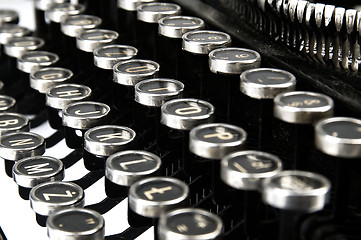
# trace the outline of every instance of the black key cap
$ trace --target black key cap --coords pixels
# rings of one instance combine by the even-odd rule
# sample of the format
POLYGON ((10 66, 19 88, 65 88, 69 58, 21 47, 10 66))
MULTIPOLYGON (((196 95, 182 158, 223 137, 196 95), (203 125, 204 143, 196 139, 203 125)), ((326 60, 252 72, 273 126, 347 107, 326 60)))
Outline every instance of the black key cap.
POLYGON ((284 171, 274 176, 264 180, 263 185, 262 198, 265 203, 273 207, 281 210, 278 238, 280 240, 289 240, 298 239, 297 232, 293 229, 296 229, 296 225, 302 215, 322 210, 329 199, 330 189, 331 185, 328 179, 321 175, 309 172, 299 171, 284 171))
POLYGON ((231 37, 227 34, 219 31, 199 30, 185 33, 182 37, 183 40, 182 45, 182 56, 183 60, 180 66, 179 74, 179 80, 183 82, 187 87, 186 96, 194 97, 203 99, 203 95, 202 89, 206 86, 206 82, 211 73, 209 71, 208 60, 208 55, 212 50, 223 47, 228 47, 231 43, 231 37))
POLYGON ((159 49, 157 52, 155 57, 157 62, 162 66, 162 75, 173 78, 178 79, 179 75, 179 65, 181 64, 182 60, 181 56, 182 36, 189 31, 200 30, 204 28, 205 24, 203 20, 199 18, 186 16, 171 16, 169 17, 165 17, 159 20, 159 24, 158 31, 160 36, 156 43, 156 49, 159 49), (165 51, 160 49, 167 49, 165 51))
POLYGON ((242 112, 240 111, 242 103, 242 97, 239 91, 239 75, 243 72, 249 69, 258 68, 261 62, 261 56, 255 51, 249 49, 239 48, 218 48, 209 53, 209 65, 210 71, 214 73, 207 79, 202 91, 204 99, 212 103, 217 110, 216 113, 216 117, 217 121, 231 123, 238 125, 242 116, 242 112), (222 92, 222 94, 218 93, 222 92))
POLYGON ((0 113, 0 137, 6 134, 7 134, 15 132, 26 132, 30 131, 30 122, 28 117, 22 114, 18 113, 11 113, 3 112, 5 113, 0 113))
POLYGON ((127 127, 120 126, 114 125, 105 125, 101 126, 94 127, 86 131, 84 135, 84 150, 83 157, 85 166, 88 170, 105 169, 105 162, 108 157, 113 154, 117 152, 131 149, 136 148, 136 132, 131 129, 127 127))
POLYGON ((38 156, 24 158, 15 162, 13 169, 13 177, 14 181, 18 184, 19 188, 19 194, 23 199, 28 200, 29 198, 29 194, 32 188, 37 185, 44 182, 55 181, 62 181, 64 177, 64 166, 62 162, 58 159, 52 157, 38 156))
POLYGON ((241 81, 240 86, 241 92, 245 95, 242 106, 242 112, 243 116, 239 125, 245 128, 245 129, 249 135, 249 147, 271 152, 272 132, 273 100, 279 93, 293 91, 296 85, 296 78, 290 73, 283 70, 268 68, 259 68, 257 69, 251 69, 246 71, 241 74, 241 81))
POLYGON ((263 233, 259 231, 261 229, 261 221, 269 220, 271 219, 267 219, 267 212, 261 203, 261 196, 259 192, 262 188, 262 183, 265 178, 271 177, 279 173, 282 169, 282 164, 280 159, 274 155, 268 153, 257 151, 242 151, 231 153, 221 160, 220 176, 224 183, 233 188, 242 190, 243 195, 243 199, 240 201, 233 202, 233 205, 238 205, 243 204, 242 212, 239 213, 239 220, 244 221, 244 234, 249 238, 262 238, 263 233))
POLYGON ((289 92, 277 95, 274 101, 274 117, 280 120, 274 127, 279 129, 274 131, 276 141, 275 144, 275 152, 284 159, 285 168, 291 168, 301 170, 306 170, 311 171, 314 164, 313 158, 314 150, 313 142, 314 136, 314 129, 313 124, 321 119, 333 116, 333 108, 334 104, 332 99, 325 95, 319 93, 307 92, 289 92))
POLYGON ((109 157, 106 162, 105 175, 105 190, 108 197, 118 198, 121 197, 128 197, 128 188, 134 183, 139 180, 147 177, 156 175, 159 171, 162 163, 160 158, 152 153, 144 151, 136 150, 129 150, 127 151, 122 151, 114 154, 109 157))
POLYGON ((344 221, 348 216, 348 209, 351 204, 351 197, 354 192, 352 185, 353 179, 358 179, 359 173, 354 169, 358 162, 361 155, 361 147, 360 142, 361 136, 360 132, 361 122, 359 119, 344 117, 334 117, 319 121, 315 126, 315 146, 322 154, 320 161, 324 166, 333 165, 333 169, 326 168, 318 169, 321 173, 330 179, 334 187, 333 188, 335 198, 333 204, 334 209, 333 218, 337 221, 344 221))
POLYGON ((203 124, 196 127, 191 130, 189 136, 189 151, 201 158, 196 159, 198 165, 198 169, 201 169, 202 173, 210 178, 213 192, 212 196, 215 202, 219 204, 226 204, 232 202, 233 199, 232 194, 226 194, 226 185, 221 182, 219 173, 220 171, 220 160, 228 154, 237 151, 244 150, 246 146, 247 133, 240 127, 233 125, 221 123, 212 123, 208 124, 203 124))
POLYGON ((41 136, 37 134, 30 132, 17 132, 13 133, 7 134, 0 138, 0 155, 5 161, 5 169, 8 176, 11 177, 12 175, 12 168, 15 162, 16 161, 26 157, 38 156, 42 155, 45 151, 45 139, 41 136))
POLYGON ((84 192, 82 188, 75 183, 67 182, 53 181, 39 184, 32 188, 29 196, 31 208, 33 209, 36 214, 36 220, 40 226, 45 227, 47 217, 53 213, 60 210, 65 209, 84 206, 84 192))
POLYGON ((8 112, 16 112, 17 107, 16 104, 16 100, 12 97, 4 95, 0 95, 0 111, 1 113, 8 112))
POLYGON ((102 217, 99 213, 93 210, 78 208, 72 208, 70 209, 62 210, 55 213, 51 215, 48 219, 47 224, 47 228, 49 239, 68 240, 68 239, 79 240, 85 238, 89 240, 100 240, 104 239, 105 235, 104 225, 105 225, 104 219, 102 217))
POLYGON ((162 215, 159 221, 158 231, 158 235, 160 240, 172 240, 195 239, 210 240, 219 239, 223 232, 223 224, 221 219, 216 215, 207 211, 202 209, 192 208, 181 208, 183 209, 174 210, 162 215))
POLYGON ((140 180, 133 184, 131 186, 129 190, 128 205, 128 221, 131 226, 139 226, 144 222, 148 225, 152 219, 156 235, 157 237, 156 231, 159 217, 166 212, 178 208, 187 206, 189 190, 188 186, 183 182, 175 178, 155 177, 147 178, 140 180))
POLYGON ((93 127, 105 124, 109 121, 110 106, 102 103, 89 101, 85 101, 83 102, 75 102, 68 105, 63 109, 62 116, 62 122, 65 127, 65 134, 66 144, 71 148, 79 148, 83 146, 83 136, 85 131, 93 127))
POLYGON ((76 84, 59 84, 61 85, 56 85, 48 88, 46 94, 46 104, 48 107, 48 120, 51 127, 55 129, 59 129, 63 127, 62 122, 61 115, 61 111, 69 104, 75 102, 89 100, 92 94, 92 90, 88 87, 84 85, 76 84))
POLYGON ((134 45, 139 50, 139 54, 142 58, 149 59, 156 59, 155 57, 157 50, 161 51, 164 49, 156 49, 158 37, 158 22, 161 18, 169 16, 179 15, 181 13, 181 9, 178 5, 170 3, 163 3, 155 2, 153 3, 145 3, 140 5, 137 9, 137 17, 138 21, 136 25, 136 37, 134 45))

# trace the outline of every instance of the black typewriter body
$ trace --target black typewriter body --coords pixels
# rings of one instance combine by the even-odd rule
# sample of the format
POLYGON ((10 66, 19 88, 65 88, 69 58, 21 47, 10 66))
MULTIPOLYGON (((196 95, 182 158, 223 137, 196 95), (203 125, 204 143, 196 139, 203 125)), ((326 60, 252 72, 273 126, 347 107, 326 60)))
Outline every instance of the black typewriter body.
MULTIPOLYGON (((42 21, 31 35, 45 38, 45 47, 39 49, 56 53, 61 59, 53 66, 72 69, 73 81, 87 86, 94 91, 91 100, 109 105, 112 116, 106 116, 99 126, 112 124, 125 127, 122 131, 131 141, 133 132, 127 129, 133 129, 136 135, 137 143, 123 143, 122 150, 142 150, 155 154, 163 161, 161 169, 154 175, 179 179, 189 187, 189 197, 179 207, 201 208, 216 215, 222 220, 223 228, 220 235, 203 239, 217 239, 326 240, 361 239, 361 201, 360 152, 351 147, 349 152, 357 152, 351 156, 330 156, 315 147, 314 122, 307 127, 285 123, 273 116, 273 100, 256 100, 240 95, 240 73, 235 76, 206 73, 202 70, 209 68, 207 57, 182 52, 181 40, 167 42, 163 45, 156 43, 163 40, 156 27, 134 22, 135 12, 125 13, 125 9, 119 9, 116 0, 78 0, 87 7, 83 13, 100 17, 103 21, 99 28, 112 30, 119 33, 119 38, 109 43, 133 46, 139 50, 138 55, 133 58, 157 61, 162 56, 173 55, 174 46, 178 46, 177 55, 185 58, 177 58, 177 74, 182 75, 192 63, 194 70, 192 80, 196 81, 200 78, 211 79, 212 83, 203 82, 199 85, 175 78, 167 63, 165 67, 153 65, 152 70, 157 74, 150 74, 143 79, 172 78, 184 83, 184 97, 195 98, 206 101, 216 99, 222 107, 221 112, 234 116, 232 120, 216 113, 212 122, 232 124, 250 131, 245 145, 240 144, 238 150, 261 150, 278 156, 283 165, 283 170, 299 170, 321 174, 329 180, 331 189, 323 207, 318 210, 284 209, 264 203, 262 199, 262 186, 256 191, 235 189, 221 181, 219 163, 221 158, 208 158, 188 151, 190 130, 167 129, 165 121, 160 114, 160 107, 139 106, 134 100, 134 87, 113 85, 113 70, 96 68, 92 51, 79 51, 73 38, 61 36, 60 23, 42 21), (192 88, 201 86, 202 91, 188 91, 186 87, 192 88), (131 28, 137 29, 135 36, 128 36, 131 28), (267 136, 267 144, 263 145, 260 136, 267 136), (125 96, 125 100, 113 101, 119 96, 125 96), (190 168, 186 158, 195 162, 190 168), (226 82, 212 81, 218 77, 226 82), (108 82, 96 82, 101 78, 108 82), (125 26, 122 21, 133 24, 125 26), (143 46, 154 46, 150 50, 143 46), (244 122, 243 118, 248 118, 248 124, 244 122), (302 162, 303 157, 307 157, 307 161, 302 162), (149 56, 154 53, 156 59, 149 56), (211 90, 205 90, 209 86, 211 90)), ((254 50, 260 54, 261 61, 258 67, 280 69, 291 73, 297 81, 293 91, 308 91, 325 94, 334 101, 333 116, 361 119, 361 78, 358 66, 360 62, 361 10, 344 12, 340 18, 335 12, 335 6, 348 10, 357 9, 359 3, 334 1, 270 0, 168 0, 163 2, 178 4, 184 16, 194 16, 204 20, 206 29, 228 33, 232 40, 229 46, 254 50), (302 12, 300 7, 314 5, 309 16, 307 11, 302 12), (322 9, 321 21, 317 19, 315 9, 322 9), (326 9, 334 9, 334 14, 326 15, 326 9), (330 24, 325 27, 325 16, 329 16, 330 24), (290 17, 290 9, 294 11, 294 19, 290 17)), ((85 192, 84 209, 96 210, 105 220, 105 240, 159 239, 156 226, 167 223, 155 217, 142 217, 129 210, 128 188, 111 186, 102 165, 96 165, 100 158, 103 164, 109 156, 92 155, 93 148, 84 149, 85 130, 71 126, 59 127, 60 122, 50 123, 60 110, 50 111, 45 103, 45 90, 23 83, 29 80, 29 74, 16 68, 16 60, 4 53, 4 43, 0 63, 0 76, 5 79, 1 94, 15 98, 18 112, 30 118, 30 131, 43 136, 46 143, 45 153, 37 154, 61 159, 65 170, 63 181, 77 183, 85 192), (84 163, 83 158, 91 159, 90 163, 84 163), (13 84, 10 79, 17 79, 18 83, 13 84)), ((42 216, 36 218, 29 201, 20 198, 17 185, 11 177, 12 171, 7 162, 0 170, 0 184, 2 191, 0 199, 0 240, 29 239, 48 239, 47 227, 41 227, 37 222, 42 216)), ((360 128, 356 128, 351 144, 358 145, 360 128)), ((154 195, 168 189, 159 187, 150 191, 149 199, 154 195)), ((46 15, 34 6, 37 22, 46 15)), ((176 225, 179 234, 187 233, 185 225, 176 225)), ((297 187, 308 187, 311 183, 306 181, 297 187)), ((142 69, 143 65, 131 65, 132 69, 142 69)), ((223 131, 227 126, 219 125, 216 131, 223 131)), ((107 132, 104 139, 115 136, 107 132)), ((302 206, 302 200, 295 205, 302 206)))

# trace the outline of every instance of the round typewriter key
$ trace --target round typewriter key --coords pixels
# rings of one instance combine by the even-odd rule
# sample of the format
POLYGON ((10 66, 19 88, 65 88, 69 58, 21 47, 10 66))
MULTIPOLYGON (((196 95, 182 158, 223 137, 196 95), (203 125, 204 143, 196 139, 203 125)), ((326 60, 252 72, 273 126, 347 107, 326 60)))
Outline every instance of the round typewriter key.
POLYGON ((157 49, 167 49, 167 51, 157 51, 156 57, 156 61, 160 63, 164 76, 178 78, 179 74, 178 66, 181 62, 181 55, 182 35, 190 31, 199 30, 204 29, 205 25, 203 20, 199 18, 186 16, 170 16, 168 17, 164 17, 159 20, 158 32, 161 37, 157 40, 157 49))
POLYGON ((92 77, 93 72, 94 70, 93 65, 94 67, 94 60, 93 51, 97 48, 105 45, 114 44, 116 41, 119 35, 117 32, 111 30, 99 29, 89 29, 91 30, 86 30, 82 32, 77 36, 76 43, 78 50, 79 58, 78 56, 79 68, 80 72, 88 78, 92 77))
POLYGON ((49 66, 54 64, 58 62, 59 61, 59 57, 57 54, 49 52, 43 51, 33 51, 23 54, 18 60, 18 69, 26 73, 31 73, 32 71, 39 70, 40 68, 49 66))
POLYGON ((131 226, 140 224, 137 222, 133 221, 132 216, 133 214, 141 219, 142 217, 155 219, 154 224, 157 225, 157 219, 164 213, 171 210, 182 207, 185 207, 188 199, 189 189, 185 183, 175 178, 157 177, 150 178, 146 178, 138 181, 131 185, 129 190, 128 205, 128 221, 131 226))
POLYGON ((45 17, 50 21, 49 35, 51 48, 59 52, 62 56, 66 57, 66 55, 64 55, 60 49, 62 45, 63 36, 61 33, 61 21, 68 16, 74 15, 78 15, 84 12, 85 10, 85 6, 81 4, 75 4, 67 2, 63 3, 60 3, 52 5, 45 13, 45 17))
POLYGON ((272 140, 273 99, 280 93, 292 91, 295 89, 296 83, 295 77, 290 73, 284 70, 268 68, 258 68, 245 71, 241 75, 240 89, 243 94, 242 98, 243 98, 241 109, 243 116, 240 120, 240 126, 244 127, 249 134, 249 143, 250 147, 266 151, 271 150, 272 140))
POLYGON ((129 111, 131 107, 134 103, 134 86, 139 82, 146 79, 150 79, 156 77, 160 67, 158 63, 150 60, 133 59, 122 62, 116 64, 113 69, 114 73, 113 83, 113 105, 119 110, 123 112, 129 111))
POLYGON ((93 84, 102 92, 106 92, 111 91, 113 79, 113 68, 116 63, 132 59, 137 55, 138 51, 137 49, 131 46, 121 45, 108 45, 95 49, 93 53, 94 55, 94 63, 96 67, 96 81, 98 81, 93 84))
POLYGON ((5 24, 17 24, 19 21, 19 15, 16 11, 8 9, 4 9, 0 10, 0 26, 3 26, 5 24))
POLYGON ((92 90, 88 87, 84 85, 74 84, 59 84, 61 85, 56 85, 48 88, 46 94, 46 104, 48 107, 48 115, 49 119, 48 120, 51 127, 55 129, 59 129, 63 127, 61 118, 59 112, 63 109, 69 104, 75 102, 89 100, 92 94, 92 90))
MULTIPOLYGON (((243 210, 241 214, 245 223, 244 230, 247 236, 251 236, 254 238, 259 238, 258 234, 258 230, 260 226, 259 218, 263 215, 262 219, 266 219, 266 212, 261 203, 261 197, 259 193, 262 188, 262 183, 264 179, 271 177, 279 173, 282 169, 282 164, 280 159, 274 155, 268 153, 257 151, 238 151, 225 156, 221 161, 221 165, 220 176, 224 183, 229 186, 236 189, 242 190, 243 200, 239 202, 243 205, 243 210)), ((228 194, 232 194, 231 196, 236 195, 231 191, 227 192, 227 188, 218 189, 219 193, 224 197, 228 194)))
POLYGON ((26 158, 17 161, 13 167, 13 175, 14 181, 18 184, 19 188, 19 194, 23 199, 28 200, 30 191, 33 187, 39 184, 44 182, 57 181, 62 181, 64 177, 64 167, 63 162, 53 157, 37 156, 26 158))
POLYGON ((142 4, 145 3, 155 2, 155 0, 118 0, 117 3, 118 7, 117 18, 118 18, 117 23, 117 29, 120 34, 120 41, 124 44, 134 45, 136 37, 137 11, 137 7, 142 4))
POLYGON ((207 79, 207 83, 203 87, 204 98, 214 104, 217 110, 216 117, 219 121, 225 122, 238 123, 243 113, 240 111, 242 102, 241 95, 238 90, 239 82, 239 75, 243 72, 249 69, 258 68, 261 62, 261 58, 258 52, 249 49, 239 48, 233 48, 222 48, 216 49, 209 53, 209 69, 216 75, 213 75, 207 79), (217 94, 220 92, 225 94, 217 94))
POLYGON ((361 133, 360 135, 361 120, 353 118, 343 117, 334 117, 321 120, 315 126, 315 146, 322 154, 320 160, 322 164, 328 166, 332 164, 333 169, 324 168, 320 169, 320 172, 329 178, 334 185, 333 189, 335 196, 333 204, 334 208, 334 219, 342 220, 346 218, 351 199, 350 197, 354 192, 355 188, 351 186, 353 181, 358 178, 359 175, 355 167, 358 163, 361 155, 361 133))
POLYGON ((216 215, 207 211, 202 209, 192 208, 181 208, 183 209, 174 210, 162 215, 159 221, 158 230, 159 240, 191 240, 196 239, 209 240, 218 239, 223 232, 223 224, 221 219, 216 215))
POLYGON ((136 104, 135 113, 135 120, 136 126, 143 130, 145 129, 150 130, 148 136, 150 137, 143 139, 147 142, 152 142, 153 144, 155 139, 158 143, 158 138, 162 134, 159 134, 161 126, 160 125, 161 107, 166 101, 178 98, 180 98, 182 94, 184 88, 184 84, 174 79, 159 78, 140 81, 135 87, 135 101, 140 104, 136 104), (148 121, 144 121, 145 115, 148 121))
MULTIPOLYGON (((224 186, 220 178, 220 160, 228 154, 237 151, 244 150, 246 146, 247 133, 240 127, 233 125, 221 123, 211 123, 207 124, 203 124, 196 127, 191 130, 189 136, 189 151, 196 155, 195 164, 204 174, 210 177, 211 182, 212 191, 219 192, 224 186)), ((213 197, 214 201, 221 204, 225 204, 230 201, 230 197, 226 195, 222 196, 219 194, 214 194, 213 197)))
POLYGON ((77 148, 82 147, 83 143, 83 135, 85 131, 93 127, 98 126, 104 124, 108 121, 110 111, 110 107, 108 105, 97 102, 86 101, 82 102, 75 102, 68 105, 63 109, 62 114, 62 122, 65 127, 66 138, 65 136, 68 147, 73 148, 77 148), (80 136, 77 135, 76 130, 80 130, 81 134, 79 133, 80 136))
POLYGON ((36 218, 39 225, 45 227, 46 221, 48 216, 57 211, 70 208, 80 207, 84 207, 84 192, 81 187, 74 183, 68 182, 53 181, 39 184, 32 188, 29 196, 31 208, 33 209, 36 214, 36 218))
POLYGON ((45 139, 41 136, 35 133, 29 132, 17 132, 13 133, 10 133, 0 137, 0 155, 5 161, 5 169, 8 176, 11 177, 12 175, 12 168, 15 162, 16 161, 26 157, 38 156, 42 155, 45 151, 45 139))
POLYGON ((208 79, 212 77, 209 70, 208 61, 208 54, 213 50, 218 48, 227 47, 231 44, 231 38, 228 34, 218 31, 200 30, 188 32, 182 36, 182 59, 183 57, 182 63, 179 68, 179 79, 184 82, 187 87, 186 96, 194 97, 203 99, 204 95, 202 86, 206 86, 208 79))
POLYGON ((105 160, 111 155, 117 152, 130 149, 136 145, 134 139, 135 141, 136 134, 133 130, 127 127, 112 125, 104 125, 100 126, 94 127, 86 131, 84 135, 84 153, 83 157, 85 166, 88 170, 103 169, 105 168, 105 160))
POLYGON ((93 210, 86 209, 80 208, 72 208, 58 211, 54 214, 50 215, 46 223, 49 239, 66 240, 78 240, 82 239, 93 240, 102 240, 105 236, 105 232, 104 228, 105 222, 102 216, 97 212, 93 210))
POLYGON ((171 129, 170 131, 162 130, 163 134, 159 136, 159 141, 166 141, 159 144, 166 148, 175 151, 181 151, 182 161, 183 161, 182 166, 186 172, 192 175, 197 173, 192 171, 191 157, 189 155, 189 131, 197 125, 208 123, 213 121, 214 109, 213 105, 205 101, 196 99, 175 99, 165 103, 161 108, 161 123, 171 129))
POLYGON ((16 100, 12 97, 5 95, 0 95, 0 113, 9 112, 15 112, 16 110, 16 100))
MULTIPOLYGON (((170 3, 164 3, 155 2, 142 4, 137 8, 137 16, 138 22, 136 26, 136 40, 134 44, 139 50, 140 55, 144 58, 149 59, 156 59, 157 48, 156 50, 157 45, 156 43, 158 40, 158 22, 161 18, 169 16, 179 15, 181 13, 181 9, 178 5, 170 3)), ((163 46, 159 49, 159 50, 163 49, 163 46)))
POLYGON ((294 229, 300 217, 305 214, 322 210, 329 199, 330 189, 331 185, 328 179, 321 175, 309 172, 299 171, 284 171, 274 176, 264 180, 263 185, 262 198, 265 203, 275 208, 281 209, 281 215, 279 232, 278 234, 280 239, 297 239, 294 229))
POLYGON ((144 151, 137 150, 133 151, 127 150, 129 151, 124 151, 118 152, 110 156, 106 161, 105 176, 105 190, 108 197, 112 197, 116 198, 128 196, 128 189, 132 184, 141 179, 157 174, 160 169, 162 163, 160 158, 152 153, 144 151))
POLYGON ((27 36, 31 34, 31 31, 28 29, 24 27, 14 24, 4 24, 0 26, 0 43, 4 45, 8 43, 10 39, 18 37, 22 37, 27 36))
POLYGON ((307 92, 290 92, 279 94, 274 100, 274 117, 280 120, 275 125, 275 130, 278 126, 279 130, 275 131, 277 142, 280 146, 276 148, 279 155, 284 157, 286 164, 291 164, 293 168, 301 170, 311 170, 308 165, 313 164, 310 160, 312 157, 313 142, 314 134, 313 123, 324 118, 333 116, 333 107, 334 105, 332 99, 325 95, 319 93, 307 92))
POLYGON ((41 48, 45 45, 45 41, 39 38, 35 37, 28 37, 24 36, 26 37, 16 37, 9 40, 5 45, 5 53, 9 56, 15 58, 20 58, 24 53, 28 51, 37 50, 41 48))
POLYGON ((4 112, 6 113, 0 113, 0 137, 6 134, 14 132, 28 132, 30 129, 30 123, 28 117, 22 114, 18 113, 10 113, 4 112))

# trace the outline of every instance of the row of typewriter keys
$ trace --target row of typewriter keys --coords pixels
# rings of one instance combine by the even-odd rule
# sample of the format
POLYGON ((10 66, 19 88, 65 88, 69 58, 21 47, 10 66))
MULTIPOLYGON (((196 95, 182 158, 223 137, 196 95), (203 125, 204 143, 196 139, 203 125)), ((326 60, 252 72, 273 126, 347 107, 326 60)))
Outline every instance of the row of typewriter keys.
MULTIPOLYGON (((279 227, 277 239, 298 239, 293 230, 300 216, 323 209, 329 198, 330 182, 323 176, 312 172, 312 124, 321 119, 333 116, 333 101, 322 94, 307 92, 295 92, 296 80, 292 74, 278 69, 260 68, 260 56, 256 51, 230 47, 231 39, 228 34, 217 31, 203 30, 204 22, 197 18, 180 16, 181 8, 175 4, 161 3, 134 4, 130 10, 127 1, 118 1, 119 12, 136 26, 127 33, 100 29, 102 18, 81 14, 86 10, 83 5, 65 3, 49 7, 45 12, 52 25, 48 36, 53 46, 47 46, 57 54, 45 51, 28 51, 42 49, 44 41, 36 37, 7 38, 3 48, 9 63, 6 67, 19 82, 5 82, 5 86, 29 85, 26 91, 41 109, 48 108, 49 122, 53 128, 63 129, 68 147, 76 149, 82 148, 85 167, 90 171, 105 170, 105 189, 109 198, 129 198, 129 224, 136 227, 151 225, 160 225, 155 237, 170 239, 203 235, 205 239, 232 238, 233 227, 246 237, 262 239, 279 227), (115 44, 120 36, 133 36, 134 47, 115 44), (278 214, 279 223, 269 225, 263 222, 276 219, 278 214), (288 129, 289 136, 280 135, 283 129, 288 129), (280 171, 284 169, 300 169, 305 171, 280 171), (178 79, 154 78, 158 75, 178 79), (75 61, 68 59, 76 51, 75 61), (280 211, 276 211, 261 203, 265 203, 280 211), (283 145, 275 149, 272 143, 283 145), (161 69, 163 65, 167 66, 164 74, 161 69), (20 70, 15 70, 14 59, 20 70), (138 56, 150 60, 134 59, 138 56), (239 74, 242 82, 239 88, 239 74), (182 209, 186 206, 198 207, 182 209), (62 110, 62 117, 57 113, 62 110), (74 14, 66 18, 60 17, 74 14)), ((71 207, 84 207, 83 190, 77 184, 60 182, 64 175, 64 164, 57 159, 41 157, 45 150, 44 137, 29 132, 28 119, 24 116, 5 112, 3 116, 0 144, 0 154, 5 160, 7 172, 18 183, 21 197, 30 200, 40 225, 45 225, 46 218, 50 239, 65 239, 68 231, 74 231, 74 237, 82 231, 90 234, 92 239, 102 239, 104 234, 102 217, 95 212, 71 207), (44 177, 41 173, 42 163, 53 167, 54 175, 44 177), (69 218, 78 220, 81 227, 77 229, 67 223, 69 218), (60 199, 51 197, 66 190, 68 195, 60 199), (93 215, 97 223, 86 224, 89 215, 93 215), (61 210, 65 205, 66 210, 53 213, 54 209, 61 210), (14 126, 15 122, 25 122, 20 126, 14 126)), ((327 156, 333 156, 340 166, 343 158, 357 158, 359 154, 358 133, 360 120, 348 118, 329 118, 318 123, 315 129, 316 147, 327 156)), ((334 219, 347 219, 344 213, 349 203, 343 201, 340 193, 349 194, 340 185, 334 189, 336 195, 334 219)), ((27 32, 22 28, 4 24, 3 28, 27 32)), ((339 178, 344 184, 347 180, 340 168, 339 178)))

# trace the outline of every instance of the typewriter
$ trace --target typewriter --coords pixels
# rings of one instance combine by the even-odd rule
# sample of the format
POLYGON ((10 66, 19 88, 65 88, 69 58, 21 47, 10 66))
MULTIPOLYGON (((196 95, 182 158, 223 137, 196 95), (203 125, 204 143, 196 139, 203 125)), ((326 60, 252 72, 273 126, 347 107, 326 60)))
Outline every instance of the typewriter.
POLYGON ((361 178, 359 173, 361 152, 361 115, 360 68, 361 4, 356 1, 308 0, 172 0, 163 1, 143 0, 35 0, 8 2, 0 12, 0 156, 3 162, 0 166, 0 239, 134 240, 222 239, 327 240, 361 239, 361 178), (34 30, 20 24, 34 22, 34 30), (32 14, 25 17, 16 11, 32 14))

